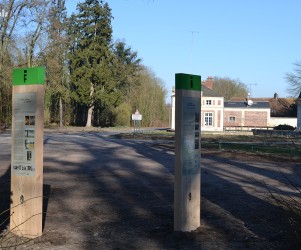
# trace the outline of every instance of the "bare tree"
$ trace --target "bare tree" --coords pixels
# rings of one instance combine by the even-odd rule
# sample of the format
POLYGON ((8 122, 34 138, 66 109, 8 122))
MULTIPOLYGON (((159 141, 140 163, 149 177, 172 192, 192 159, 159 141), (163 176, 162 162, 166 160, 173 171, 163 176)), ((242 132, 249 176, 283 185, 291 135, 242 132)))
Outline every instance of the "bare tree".
POLYGON ((0 123, 6 123, 10 120, 11 98, 11 74, 13 62, 13 58, 10 49, 14 43, 14 32, 16 28, 20 21, 28 2, 27 0, 18 0, 20 1, 12 0, 7 1, 3 1, 1 5, 0 30, 0 100, 1 98, 0 107, 0 113, 1 117, 0 119, 0 123))
POLYGON ((35 0, 37 1, 32 1, 30 6, 29 7, 30 15, 32 18, 29 23, 33 27, 32 31, 30 31, 28 35, 29 37, 29 42, 27 46, 28 46, 27 53, 26 58, 27 56, 27 64, 28 68, 33 66, 33 62, 34 54, 36 48, 37 42, 42 32, 44 27, 43 26, 47 12, 48 1, 39 1, 35 0))
POLYGON ((69 102, 68 67, 66 63, 67 61, 68 42, 67 29, 67 13, 65 5, 65 0, 51 0, 48 16, 48 25, 47 32, 48 42, 47 49, 44 50, 44 58, 48 77, 46 95, 51 95, 51 106, 50 103, 48 107, 50 114, 50 120, 55 121, 57 120, 57 113, 59 113, 59 123, 61 128, 64 123, 68 123, 66 108, 68 102, 69 102))
POLYGON ((285 78, 289 85, 289 86, 287 89, 288 93, 295 97, 299 96, 299 95, 301 91, 301 61, 295 61, 297 62, 293 63, 294 66, 293 73, 286 73, 286 74, 285 78))
POLYGON ((163 83, 159 78, 157 78, 151 70, 146 67, 139 75, 139 79, 140 85, 135 88, 129 93, 130 97, 128 101, 133 108, 133 113, 137 108, 143 116, 143 126, 148 126, 150 127, 156 125, 157 122, 164 120, 165 98, 167 93, 163 83))
POLYGON ((234 80, 227 77, 222 78, 220 77, 214 77, 213 82, 213 90, 218 94, 225 97, 225 100, 228 100, 232 98, 233 97, 246 97, 248 94, 248 90, 246 85, 239 80, 234 80))
POLYGON ((0 122, 10 122, 11 106, 11 83, 12 69, 17 66, 25 66, 32 67, 35 53, 38 53, 37 42, 43 29, 47 6, 49 1, 45 0, 3 0, 0 5, 1 12, 0 19, 0 101, 0 122))

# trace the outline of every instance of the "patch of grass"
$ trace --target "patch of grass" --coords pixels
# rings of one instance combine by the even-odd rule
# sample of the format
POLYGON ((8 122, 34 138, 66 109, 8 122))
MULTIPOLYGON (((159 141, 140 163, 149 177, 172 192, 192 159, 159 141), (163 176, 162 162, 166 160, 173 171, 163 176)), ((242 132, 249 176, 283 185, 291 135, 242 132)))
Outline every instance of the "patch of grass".
POLYGON ((256 143, 258 144, 253 143, 225 142, 202 142, 202 147, 204 148, 222 150, 233 150, 249 152, 256 152, 273 154, 278 155, 284 155, 288 156, 301 157, 301 147, 298 147, 292 144, 276 144, 268 143, 270 144, 262 143, 264 144, 256 143))
POLYGON ((121 139, 130 139, 149 140, 174 140, 174 132, 170 132, 164 129, 157 129, 153 130, 140 128, 142 129, 136 133, 133 132, 135 131, 130 132, 126 132, 113 135, 109 136, 112 138, 121 139))
POLYGON ((201 140, 205 142, 256 142, 260 142, 264 143, 269 142, 301 142, 301 140, 296 138, 292 138, 264 136, 255 136, 252 134, 242 134, 232 133, 212 134, 207 134, 207 133, 201 135, 201 140))
POLYGON ((135 133, 137 134, 131 133, 122 133, 110 136, 111 138, 122 139, 130 139, 149 140, 174 140, 174 133, 164 132, 161 131, 157 132, 151 132, 135 133))
MULTIPOLYGON (((214 150, 225 150, 245 152, 258 153, 268 154, 280 156, 298 157, 301 158, 301 145, 295 144, 301 140, 289 138, 271 137, 261 137, 250 134, 244 135, 223 133, 225 134, 201 134, 201 147, 204 148, 214 150)), ((156 140, 174 140, 174 132, 170 132, 165 130, 141 130, 141 133, 122 133, 110 136, 112 137, 110 138, 123 139, 156 140)))

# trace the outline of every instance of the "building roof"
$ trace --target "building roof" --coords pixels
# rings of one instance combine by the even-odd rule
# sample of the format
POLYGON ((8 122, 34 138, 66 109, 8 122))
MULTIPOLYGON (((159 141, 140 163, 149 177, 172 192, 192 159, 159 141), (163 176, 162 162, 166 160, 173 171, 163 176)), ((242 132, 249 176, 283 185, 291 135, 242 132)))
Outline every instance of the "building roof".
POLYGON ((204 85, 201 86, 201 90, 203 93, 202 95, 205 97, 224 97, 216 93, 211 89, 209 88, 204 85))
POLYGON ((258 109, 270 109, 270 107, 269 102, 263 101, 252 101, 254 102, 250 105, 249 106, 247 101, 225 101, 224 103, 224 107, 227 108, 241 108, 258 109))
MULTIPOLYGON (((293 98, 279 98, 277 94, 275 94, 273 98, 252 98, 253 103, 254 102, 261 102, 263 101, 268 102, 271 109, 271 117, 296 117, 297 115, 296 100, 293 98)), ((246 99, 244 98, 239 98, 235 97, 230 99, 231 102, 242 101, 246 99)))

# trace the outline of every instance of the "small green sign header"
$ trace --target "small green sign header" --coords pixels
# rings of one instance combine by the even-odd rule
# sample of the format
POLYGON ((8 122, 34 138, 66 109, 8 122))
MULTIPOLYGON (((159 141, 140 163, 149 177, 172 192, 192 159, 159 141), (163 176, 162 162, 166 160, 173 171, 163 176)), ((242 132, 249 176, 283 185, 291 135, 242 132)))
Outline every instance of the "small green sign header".
POLYGON ((12 83, 13 81, 13 86, 22 85, 42 84, 46 83, 45 82, 45 68, 43 67, 35 67, 31 68, 22 68, 14 69, 13 72, 13 78, 12 83))
POLYGON ((175 73, 175 85, 176 89, 191 90, 201 91, 201 76, 188 74, 181 73, 177 73, 176 75, 175 73))

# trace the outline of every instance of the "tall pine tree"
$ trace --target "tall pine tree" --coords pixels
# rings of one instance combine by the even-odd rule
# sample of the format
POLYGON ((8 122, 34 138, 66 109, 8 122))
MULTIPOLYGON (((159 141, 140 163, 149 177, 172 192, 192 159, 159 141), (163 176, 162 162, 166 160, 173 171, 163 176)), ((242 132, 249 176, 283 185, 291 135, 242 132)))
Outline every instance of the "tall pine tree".
POLYGON ((116 60, 116 66, 117 72, 116 76, 118 88, 122 93, 123 97, 127 98, 129 93, 132 88, 136 88, 140 83, 139 78, 139 72, 142 71, 141 60, 138 56, 137 52, 132 51, 131 47, 127 47, 123 41, 117 41, 113 49, 116 60))
POLYGON ((71 16, 70 21, 70 33, 72 40, 72 45, 70 49, 70 68, 72 88, 72 95, 79 107, 84 108, 84 116, 86 119, 86 127, 92 126, 92 117, 95 107, 101 112, 107 109, 114 101, 114 96, 116 89, 113 71, 110 66, 114 64, 114 59, 111 48, 112 36, 112 29, 111 22, 112 18, 111 11, 108 4, 98 0, 87 0, 77 5, 77 14, 71 16))

